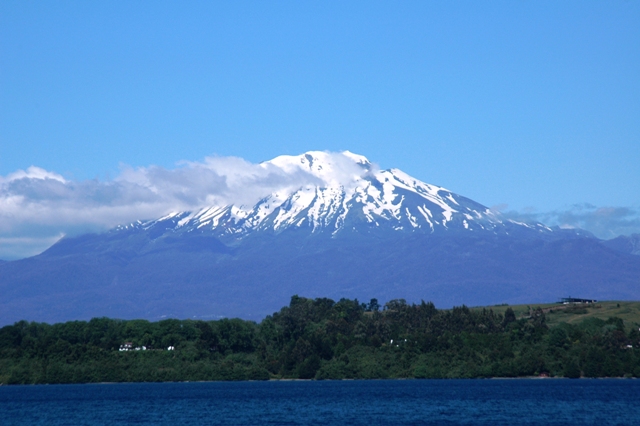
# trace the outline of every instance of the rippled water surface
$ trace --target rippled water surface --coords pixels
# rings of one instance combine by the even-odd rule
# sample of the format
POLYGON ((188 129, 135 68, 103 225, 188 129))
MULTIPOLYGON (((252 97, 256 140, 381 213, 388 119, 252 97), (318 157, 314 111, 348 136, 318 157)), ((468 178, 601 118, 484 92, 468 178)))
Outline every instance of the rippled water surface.
POLYGON ((71 385, 0 386, 0 425, 99 425, 103 424, 178 425, 231 425, 282 424, 287 425, 320 424, 328 425, 424 424, 524 425, 537 424, 570 425, 640 425, 640 380, 417 380, 395 381, 244 382, 108 384, 71 385))

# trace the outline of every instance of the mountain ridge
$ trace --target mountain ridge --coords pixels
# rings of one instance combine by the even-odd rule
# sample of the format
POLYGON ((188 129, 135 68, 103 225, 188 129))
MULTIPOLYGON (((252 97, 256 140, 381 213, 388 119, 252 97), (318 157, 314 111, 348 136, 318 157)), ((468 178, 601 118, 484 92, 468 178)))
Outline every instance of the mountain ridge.
POLYGON ((608 240, 604 241, 603 244, 612 249, 625 253, 636 255, 640 255, 640 234, 632 234, 628 236, 619 236, 615 238, 608 240))

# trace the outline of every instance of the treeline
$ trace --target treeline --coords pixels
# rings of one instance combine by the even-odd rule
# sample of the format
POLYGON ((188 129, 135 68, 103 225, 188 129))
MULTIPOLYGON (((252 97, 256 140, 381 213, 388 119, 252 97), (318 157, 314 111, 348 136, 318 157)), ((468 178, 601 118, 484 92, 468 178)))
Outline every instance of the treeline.
POLYGON ((0 384, 150 381, 244 380, 265 380, 273 378, 330 379, 357 378, 463 378, 516 377, 542 375, 566 377, 640 377, 640 334, 636 326, 628 331, 620 318, 586 320, 579 325, 561 324, 550 329, 541 310, 533 311, 529 317, 518 319, 510 308, 503 315, 494 313, 491 309, 470 309, 464 306, 440 311, 431 303, 408 304, 403 300, 392 300, 381 307, 375 299, 367 304, 345 299, 335 302, 327 298, 309 299, 293 296, 289 306, 258 323, 236 319, 209 321, 167 319, 157 322, 95 318, 89 321, 75 321, 50 325, 24 321, 0 328, 0 384), (125 343, 130 343, 133 350, 123 351, 125 343))

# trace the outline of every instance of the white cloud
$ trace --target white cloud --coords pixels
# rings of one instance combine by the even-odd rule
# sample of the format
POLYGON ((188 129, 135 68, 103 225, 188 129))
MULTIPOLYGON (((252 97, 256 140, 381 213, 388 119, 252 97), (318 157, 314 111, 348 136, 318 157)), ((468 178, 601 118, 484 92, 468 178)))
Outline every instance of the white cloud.
POLYGON ((64 178, 60 175, 35 166, 30 166, 26 171, 22 170, 19 170, 4 177, 0 176, 0 184, 11 181, 25 178, 30 179, 42 179, 40 180, 49 179, 56 180, 62 182, 66 182, 64 178))
MULTIPOLYGON (((232 204, 250 206, 272 192, 313 184, 322 184, 323 178, 300 167, 284 167, 269 162, 255 164, 238 157, 215 157, 206 157, 202 162, 182 161, 173 170, 155 166, 133 168, 125 165, 115 179, 106 181, 94 180, 76 181, 66 180, 58 174, 35 166, 0 177, 0 258, 8 259, 37 254, 57 240, 61 235, 103 231, 119 224, 161 217, 171 212, 193 210, 206 206, 232 204)), ((349 173, 367 173, 341 153, 325 153, 341 170, 347 162, 354 166, 349 173)))

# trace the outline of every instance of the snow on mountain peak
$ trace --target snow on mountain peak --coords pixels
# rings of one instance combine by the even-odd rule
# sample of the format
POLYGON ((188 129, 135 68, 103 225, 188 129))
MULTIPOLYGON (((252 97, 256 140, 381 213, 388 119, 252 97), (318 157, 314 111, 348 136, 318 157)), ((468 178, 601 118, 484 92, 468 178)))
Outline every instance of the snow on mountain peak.
POLYGON ((292 228, 335 234, 344 230, 383 229, 398 231, 431 233, 454 230, 490 230, 505 224, 500 218, 484 206, 438 186, 427 184, 397 169, 381 170, 365 157, 348 151, 337 153, 318 151, 310 151, 297 156, 283 155, 256 165, 267 176, 278 176, 283 183, 279 186, 264 186, 271 189, 252 205, 239 205, 235 204, 211 206, 192 212, 185 212, 168 216, 157 221, 148 222, 148 227, 161 223, 177 230, 190 232, 194 230, 212 232, 215 236, 240 238, 254 232, 264 231, 277 233, 292 228))
POLYGON ((321 151, 310 151, 303 154, 295 156, 283 155, 260 164, 264 167, 275 166, 285 173, 290 174, 301 172, 308 174, 320 180, 323 186, 350 186, 372 171, 373 165, 366 157, 346 151, 338 153, 333 153, 321 151))

